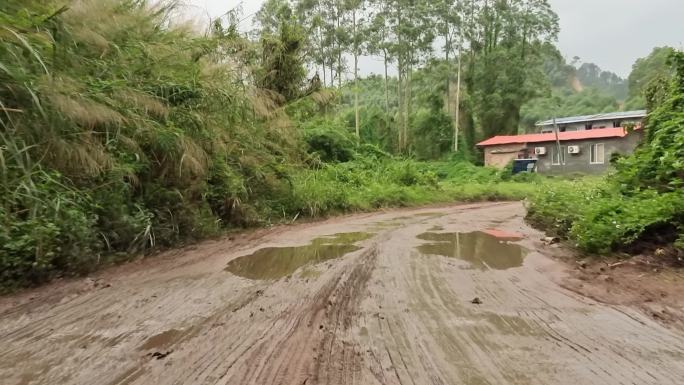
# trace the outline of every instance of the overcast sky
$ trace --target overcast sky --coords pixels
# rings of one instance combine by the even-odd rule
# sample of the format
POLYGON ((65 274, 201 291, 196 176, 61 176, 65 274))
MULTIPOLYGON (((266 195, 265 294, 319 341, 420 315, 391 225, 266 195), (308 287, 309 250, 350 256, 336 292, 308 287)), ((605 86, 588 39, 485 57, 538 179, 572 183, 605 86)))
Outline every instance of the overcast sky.
MULTIPOLYGON (((637 58, 647 56, 653 47, 667 45, 682 49, 684 45, 684 23, 681 18, 684 13, 684 0, 549 0, 560 19, 561 32, 559 38, 558 45, 562 53, 569 61, 576 55, 583 61, 597 63, 602 69, 612 71, 623 77, 628 76, 632 65, 637 58)), ((244 15, 249 16, 258 10, 263 0, 184 0, 194 9, 213 16, 220 15, 242 3, 244 15)), ((367 72, 380 73, 382 69, 379 61, 369 59, 359 64, 367 72)), ((250 21, 244 22, 249 27, 250 21)))

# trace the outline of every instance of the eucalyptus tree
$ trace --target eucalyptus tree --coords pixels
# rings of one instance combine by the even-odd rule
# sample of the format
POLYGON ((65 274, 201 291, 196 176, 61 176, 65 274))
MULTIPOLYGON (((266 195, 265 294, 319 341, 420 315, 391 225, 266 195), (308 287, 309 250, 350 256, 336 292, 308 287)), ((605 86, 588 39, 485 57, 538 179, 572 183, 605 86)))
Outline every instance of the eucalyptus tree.
POLYGON ((382 19, 385 23, 387 30, 383 32, 385 38, 381 48, 392 55, 397 64, 397 93, 399 102, 398 119, 399 123, 398 132, 398 140, 400 152, 407 149, 411 110, 411 76, 413 68, 420 63, 427 53, 431 53, 435 34, 429 11, 431 6, 428 2, 412 0, 387 0, 380 2, 382 19))
POLYGON ((512 134, 517 132, 522 104, 536 96, 545 86, 545 75, 543 71, 545 45, 555 40, 559 31, 558 18, 551 8, 547 0, 472 0, 468 5, 466 13, 470 19, 465 30, 470 50, 468 69, 466 81, 473 108, 470 112, 474 114, 485 137, 500 134, 512 134))
POLYGON ((255 21, 258 27, 258 33, 275 33, 280 26, 281 18, 283 12, 287 12, 291 14, 292 7, 290 1, 286 0, 267 0, 255 14, 255 21))
POLYGON ((461 53, 463 45, 463 13, 465 9, 464 5, 465 1, 449 0, 438 0, 435 4, 433 9, 435 22, 437 33, 443 40, 444 44, 443 48, 446 63, 449 69, 452 67, 451 58, 452 53, 456 55, 457 61, 456 77, 457 77, 455 109, 455 116, 452 115, 451 86, 452 78, 450 70, 448 74, 446 81, 446 109, 447 113, 454 121, 453 146, 454 152, 458 151, 460 109, 462 57, 461 53))
POLYGON ((369 45, 365 37, 367 29, 368 11, 366 0, 346 0, 345 9, 351 15, 350 19, 351 23, 348 27, 348 36, 350 36, 350 43, 348 46, 353 59, 354 93, 355 127, 356 139, 360 139, 360 115, 359 108, 358 69, 359 57, 368 50, 364 49, 369 45))
POLYGON ((351 38, 349 30, 346 26, 349 17, 347 0, 327 0, 332 18, 332 34, 331 38, 332 48, 332 54, 336 61, 335 67, 336 77, 338 84, 338 88, 342 89, 343 76, 346 69, 346 61, 343 54, 348 51, 351 38))
POLYGON ((326 65, 330 59, 327 56, 327 48, 325 40, 326 14, 324 9, 322 0, 298 0, 293 5, 297 18, 305 29, 307 37, 307 43, 305 51, 305 55, 316 70, 316 72, 321 74, 323 78, 323 85, 327 87, 327 76, 326 65))
POLYGON ((368 53, 372 55, 381 55, 383 60, 384 74, 384 82, 385 104, 386 114, 390 113, 389 79, 388 72, 389 65, 393 62, 391 50, 392 44, 392 38, 391 29, 389 24, 391 19, 387 1, 383 0, 370 0, 373 11, 371 19, 365 32, 366 33, 368 53))
MULTIPOLYGON (((432 12, 432 16, 435 22, 436 32, 443 41, 443 49, 446 63, 450 66, 451 55, 455 50, 454 48, 459 46, 460 26, 459 3, 455 0, 438 0, 433 3, 432 12)), ((447 112, 450 113, 450 82, 451 78, 449 77, 446 83, 446 97, 447 101, 446 106, 447 112)))
POLYGON ((404 64, 403 68, 405 73, 404 96, 406 118, 404 120, 403 131, 404 129, 402 150, 406 149, 409 143, 409 139, 408 134, 411 123, 412 109, 412 78, 414 69, 422 64, 426 58, 432 55, 433 51, 432 46, 435 39, 435 33, 434 24, 430 17, 430 11, 431 5, 427 2, 409 0, 404 2, 406 13, 403 24, 399 30, 402 40, 402 44, 398 46, 398 54, 404 56, 404 64))

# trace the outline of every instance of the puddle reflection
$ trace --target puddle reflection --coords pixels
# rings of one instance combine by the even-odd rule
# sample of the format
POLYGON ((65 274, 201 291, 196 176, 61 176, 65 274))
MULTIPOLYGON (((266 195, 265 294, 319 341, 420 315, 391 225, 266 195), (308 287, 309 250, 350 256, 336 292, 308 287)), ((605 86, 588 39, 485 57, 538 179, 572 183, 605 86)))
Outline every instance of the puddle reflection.
POLYGON ((458 233, 444 233, 429 232, 418 235, 418 239, 429 241, 431 242, 416 247, 422 254, 443 256, 460 259, 469 263, 475 268, 484 270, 493 269, 502 270, 522 266, 527 250, 521 246, 482 232, 458 233))
POLYGON ((252 254, 239 257, 229 262, 225 270, 242 277, 250 279, 261 280, 278 279, 290 275, 302 266, 319 263, 324 261, 342 257, 347 254, 362 249, 354 244, 370 238, 374 234, 361 232, 342 233, 315 239, 309 245, 289 247, 272 247, 260 249, 252 254))

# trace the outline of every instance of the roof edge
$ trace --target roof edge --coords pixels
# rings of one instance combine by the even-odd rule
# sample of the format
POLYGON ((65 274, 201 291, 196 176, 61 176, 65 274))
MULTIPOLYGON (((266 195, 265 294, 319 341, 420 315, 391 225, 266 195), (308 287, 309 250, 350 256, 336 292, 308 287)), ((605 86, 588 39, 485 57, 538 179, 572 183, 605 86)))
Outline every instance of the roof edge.
MULTIPOLYGON (((626 118, 645 117, 649 114, 647 110, 634 110, 632 111, 617 112, 596 114, 590 115, 585 115, 565 117, 560 117, 556 118, 556 121, 568 119, 558 124, 568 124, 582 122, 598 121, 606 119, 620 118, 624 119, 626 118)), ((553 119, 548 119, 546 120, 542 120, 535 122, 535 126, 543 126, 553 124, 553 119)))

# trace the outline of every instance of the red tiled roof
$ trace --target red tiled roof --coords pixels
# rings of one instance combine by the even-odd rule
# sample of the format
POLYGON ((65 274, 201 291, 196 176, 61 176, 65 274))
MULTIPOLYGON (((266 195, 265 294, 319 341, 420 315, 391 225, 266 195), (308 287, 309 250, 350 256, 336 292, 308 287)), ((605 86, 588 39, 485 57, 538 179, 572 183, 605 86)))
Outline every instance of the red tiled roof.
MULTIPOLYGON (((628 131, 623 128, 606 128, 602 129, 559 132, 558 137, 560 141, 582 140, 589 139, 611 138, 615 137, 620 138, 627 136, 628 131)), ((508 136, 496 136, 488 139, 477 144, 477 146, 487 146, 511 144, 537 143, 546 142, 552 142, 556 141, 556 135, 553 133, 544 133, 542 134, 531 134, 508 136)))

